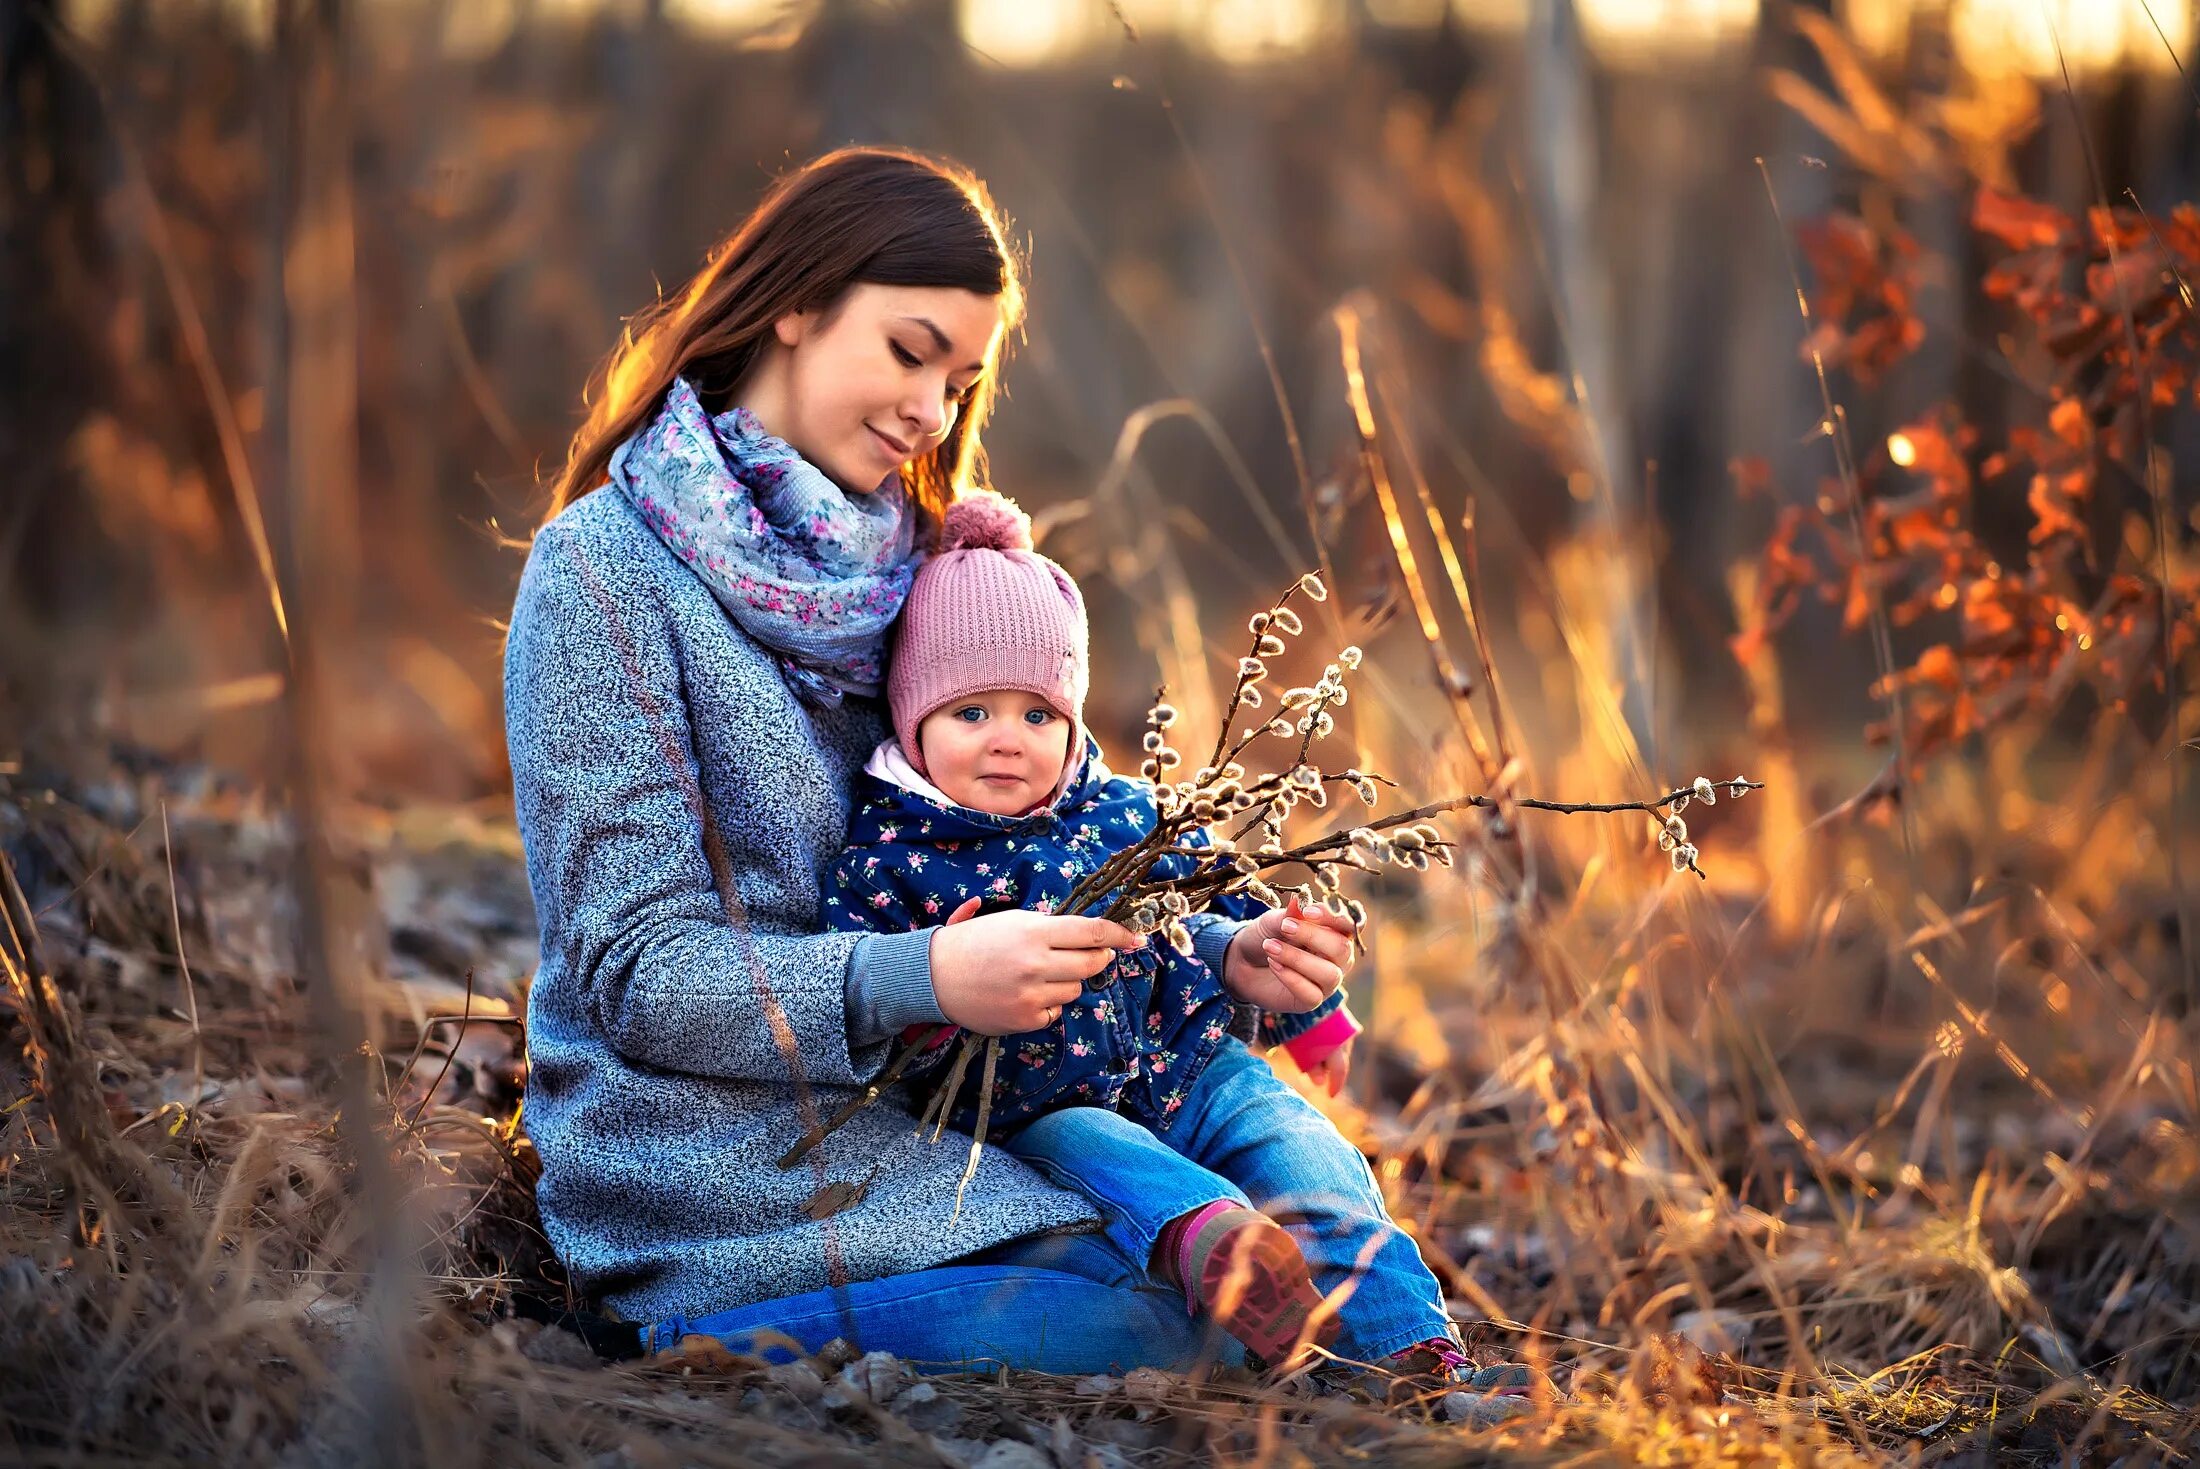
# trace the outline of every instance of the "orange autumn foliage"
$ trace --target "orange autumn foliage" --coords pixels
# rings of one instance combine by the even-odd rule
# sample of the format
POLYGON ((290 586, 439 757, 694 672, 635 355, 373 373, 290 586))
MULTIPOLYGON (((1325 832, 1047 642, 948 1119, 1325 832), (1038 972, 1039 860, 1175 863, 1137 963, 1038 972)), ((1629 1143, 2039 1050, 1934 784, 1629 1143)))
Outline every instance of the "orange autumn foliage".
MULTIPOLYGON (((1829 478, 1811 501, 1782 507, 1761 556, 1749 642, 1759 641, 1790 618, 1808 594, 1841 608, 1844 630, 1863 629, 1879 605, 1893 627, 1947 630, 1876 687, 1904 701, 1905 759, 1919 759, 2022 713, 2050 710, 2081 683, 2114 707, 2140 689, 2168 691, 2172 669, 2200 649, 2200 525, 2174 516, 2166 444, 2200 401, 2200 332, 2189 282, 2200 274, 2200 210, 2182 204, 2161 220, 2133 208, 2092 208, 2081 218, 2035 200, 1980 186, 1973 197, 1969 224, 1994 256, 1976 284, 1984 305, 2007 319, 1995 338, 2005 374, 2033 391, 2037 409, 1990 437, 1942 399, 1889 434, 1885 451, 1858 455, 1853 483, 1829 478)), ((1812 334, 1803 349, 1864 386, 1879 381, 1927 339, 1914 301, 1932 265, 1906 230, 1839 214, 1800 232, 1812 274, 1812 334)), ((1870 731, 1881 743, 1893 737, 1891 720, 1870 731)))

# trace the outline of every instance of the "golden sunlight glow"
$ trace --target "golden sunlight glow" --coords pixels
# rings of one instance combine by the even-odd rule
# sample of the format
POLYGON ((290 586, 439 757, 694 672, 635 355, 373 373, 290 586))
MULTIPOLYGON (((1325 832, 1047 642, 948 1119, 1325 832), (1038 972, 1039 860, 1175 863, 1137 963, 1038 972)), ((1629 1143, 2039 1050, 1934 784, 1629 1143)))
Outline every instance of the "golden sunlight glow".
MULTIPOLYGON (((149 6, 152 21, 195 19, 204 14, 220 14, 237 33, 256 43, 266 43, 273 34, 273 0, 204 0, 189 12, 178 6, 164 10, 149 6)), ((59 0, 56 14, 65 31, 94 42, 106 41, 128 6, 124 0, 59 0)))
POLYGON ((440 41, 442 52, 459 60, 481 60, 493 54, 509 40, 518 19, 514 0, 469 0, 468 4, 451 6, 442 12, 440 41))
POLYGON ((1439 24, 1449 6, 1450 0, 1365 0, 1368 17, 1377 25, 1402 29, 1427 29, 1439 24))
POLYGON ((553 19, 579 22, 589 20, 612 7, 607 0, 535 0, 528 19, 535 20, 553 19))
POLYGON ((1616 65, 1703 59, 1745 41, 1757 25, 1760 0, 1579 0, 1579 15, 1590 46, 1600 58, 1616 65))
POLYGON ((966 44, 1003 65, 1024 67, 1054 64, 1072 59, 1106 37, 1113 23, 1103 7, 1080 0, 958 0, 958 31, 966 44))
POLYGON ((741 35, 799 26, 811 19, 817 7, 815 0, 800 4, 793 0, 664 0, 664 13, 668 19, 698 33, 721 35, 741 35))
POLYGON ((1862 50, 1871 55, 1885 59, 1899 57, 1906 52, 1912 32, 1930 16, 1939 16, 1945 12, 1947 0, 1842 0, 1837 12, 1841 23, 1862 50))
POLYGON ((1524 30, 1528 16, 1528 0, 1452 0, 1453 14, 1463 26, 1472 32, 1516 34, 1524 30))
POLYGON ((118 17, 121 0, 62 0, 57 11, 62 25, 68 32, 95 41, 103 41, 118 17))
MULTIPOLYGON (((1310 55, 1351 42, 1355 13, 1376 29, 1427 32, 1449 19, 1468 36, 1513 36, 1525 29, 1530 0, 1203 0, 955 0, 958 31, 965 43, 1006 65, 1024 67, 1063 64, 1116 45, 1122 29, 1116 11, 1145 37, 1181 36, 1229 65, 1256 65, 1310 55)), ((2074 78, 2124 68, 2167 76, 2194 41, 2198 0, 1836 0, 1835 12, 1860 51, 1883 62, 1899 62, 1917 35, 1945 33, 1959 66, 1986 81, 2018 76, 2055 84, 2065 58, 2074 78)), ((1600 62, 1624 68, 1699 60, 1740 50, 1760 22, 1763 0, 1575 0, 1586 41, 1600 62)), ((445 55, 474 60, 497 51, 526 22, 578 24, 604 17, 622 20, 638 16, 649 0, 472 0, 443 7, 426 0, 360 0, 369 27, 420 18, 445 55)), ((696 34, 731 38, 745 47, 788 43, 815 17, 823 0, 659 0, 670 23, 696 34)), ((275 0, 198 0, 196 10, 222 14, 244 36, 262 44, 269 38, 275 0)), ((95 42, 110 34, 125 0, 59 0, 66 28, 95 42)), ((865 9, 890 9, 895 0, 868 0, 865 9)))
POLYGON ((1906 434, 1898 432, 1889 435, 1886 442, 1887 452, 1893 463, 1899 467, 1908 468, 1915 464, 1917 456, 1915 444, 1906 434))
POLYGON ((273 0, 224 0, 218 8, 227 13, 243 34, 258 42, 267 42, 273 37, 275 10, 273 0))
POLYGON ((1211 0, 1200 37, 1208 48, 1224 62, 1243 65, 1289 58, 1344 39, 1347 30, 1342 6, 1335 0, 1211 0))
MULTIPOLYGON (((1199 7, 1193 0, 1121 0, 1112 8, 1103 0, 1091 0, 1106 17, 1111 29, 1118 25, 1112 10, 1119 9, 1123 18, 1136 28, 1143 37, 1189 28, 1199 7)), ((1038 0, 1038 3, 1062 3, 1062 0, 1038 0)))
POLYGON ((2160 73, 2174 70, 2173 58, 2163 42, 2163 33, 2180 49, 2192 38, 2192 0, 1953 0, 1948 25, 1955 56, 1972 73, 1988 77, 2019 73, 2042 79, 2057 79, 2062 74, 2057 45, 2073 76, 2123 65, 2160 73))
POLYGON ((1485 35, 1516 35, 1527 28, 1527 0, 1452 0, 1452 14, 1466 30, 1485 35))

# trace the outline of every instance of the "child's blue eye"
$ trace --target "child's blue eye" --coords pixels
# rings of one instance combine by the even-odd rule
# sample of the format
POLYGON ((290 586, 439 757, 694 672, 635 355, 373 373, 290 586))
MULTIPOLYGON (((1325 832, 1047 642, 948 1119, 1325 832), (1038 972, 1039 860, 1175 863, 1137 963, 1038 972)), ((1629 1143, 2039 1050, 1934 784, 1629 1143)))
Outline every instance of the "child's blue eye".
POLYGON ((955 717, 967 723, 977 723, 984 718, 986 712, 981 706, 966 706, 956 711, 955 717))
POLYGON ((1052 710, 1041 708, 1027 711, 1025 717, 1028 723, 1035 725, 1042 725, 1050 721, 1054 716, 1052 710))

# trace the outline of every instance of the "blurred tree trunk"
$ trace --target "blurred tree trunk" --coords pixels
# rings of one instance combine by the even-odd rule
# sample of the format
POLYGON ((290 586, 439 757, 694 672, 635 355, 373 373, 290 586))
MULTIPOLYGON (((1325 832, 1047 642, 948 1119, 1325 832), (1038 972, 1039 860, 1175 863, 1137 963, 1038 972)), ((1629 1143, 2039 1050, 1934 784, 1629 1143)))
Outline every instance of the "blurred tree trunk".
POLYGON ((664 185, 682 150, 672 130, 665 62, 669 29, 662 0, 644 0, 639 15, 619 29, 607 50, 606 61, 614 103, 602 225, 605 229, 606 268, 599 277, 610 281, 613 300, 641 301, 651 279, 650 270, 662 251, 664 185))
POLYGON ((280 254, 282 293, 288 319, 286 360, 268 363, 271 371, 289 373, 285 502, 298 521, 289 528, 301 554, 299 570, 335 635, 350 629, 356 615, 362 525, 358 496, 358 344, 350 105, 343 15, 338 0, 317 0, 301 9, 279 12, 280 104, 287 112, 290 211, 280 254))
POLYGON ((69 488, 74 476, 67 461, 78 423, 109 399, 104 324, 112 296, 112 258, 101 216, 103 127, 92 85, 57 43, 58 0, 0 0, 0 360, 10 364, 9 387, 0 397, 0 453, 6 454, 8 489, 0 498, 0 604, 23 601, 43 619, 66 617, 74 606, 109 608, 117 589, 87 573, 89 559, 71 552, 93 534, 98 520, 69 488))
POLYGON ((1606 267, 1596 246, 1595 202, 1599 185, 1594 101, 1584 39, 1572 0, 1547 0, 1535 6, 1525 38, 1529 145, 1524 149, 1525 186, 1548 267, 1550 293, 1562 336, 1560 371, 1572 373, 1586 397, 1580 422, 1583 456, 1593 483, 1574 487, 1579 528, 1609 544, 1614 554, 1602 574, 1604 658, 1607 674, 1625 688, 1620 709, 1638 745, 1647 746, 1650 724, 1646 681, 1647 655, 1640 624, 1640 574, 1628 538, 1642 528, 1629 423, 1630 406, 1622 396, 1606 267))
POLYGON ((291 827, 297 976, 309 1015, 317 1070, 329 1083, 352 1168, 348 1187, 376 1253, 364 1284, 364 1329, 347 1344, 349 1392, 321 1411, 318 1429, 354 1440, 361 1463, 425 1463, 416 1390, 405 1345, 415 1283, 408 1252, 415 1244, 412 1221, 402 1214, 386 1148, 377 1134, 363 989, 368 977, 359 946, 372 894, 332 854, 329 833, 348 792, 342 748, 353 691, 345 662, 357 609, 358 374, 349 101, 344 75, 346 22, 341 0, 277 0, 266 74, 267 248, 280 270, 262 298, 267 410, 261 446, 263 471, 283 514, 274 547, 290 628, 286 689, 286 804, 291 827))

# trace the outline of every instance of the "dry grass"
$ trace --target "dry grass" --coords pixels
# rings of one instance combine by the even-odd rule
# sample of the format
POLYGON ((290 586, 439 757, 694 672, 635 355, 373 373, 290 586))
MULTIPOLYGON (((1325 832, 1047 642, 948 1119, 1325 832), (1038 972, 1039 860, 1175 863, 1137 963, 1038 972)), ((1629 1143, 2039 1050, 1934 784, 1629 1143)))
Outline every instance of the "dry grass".
MULTIPOLYGON (((1336 1120, 1361 1142, 1464 1313, 1497 1317, 1487 1341, 1555 1364, 1572 1391, 1494 1433, 1414 1425, 1347 1404, 1267 1397, 1241 1382, 944 1379, 925 1397, 823 1403, 802 1373, 715 1354, 603 1369, 564 1334, 507 1316, 513 1291, 559 1288, 532 1213, 512 1047, 529 921, 509 827, 476 811, 347 812, 337 861, 386 1086, 375 1128, 408 1200, 410 1274, 368 1289, 390 1242, 359 1238, 363 1218, 287 954, 289 837, 267 802, 182 768, 113 766, 57 789, 0 776, 0 840, 37 916, 35 941, 12 940, 0 1308, 11 1362, 0 1397, 13 1455, 29 1463, 429 1457, 441 1462, 944 1462, 997 1438, 1034 1443, 1060 1462, 1329 1462, 2061 1461, 2169 1462, 2191 1438, 2200 1335, 2194 1076, 2175 1005, 2177 951, 2156 827, 2162 769, 2108 727, 2072 758, 2012 732, 1918 793, 1914 866, 1883 806, 1844 804, 1800 830, 1768 799, 1693 814, 1714 883, 1672 876, 1636 818, 1553 818, 1531 832, 1534 887, 1499 880, 1506 847, 1461 832, 1480 878, 1376 885, 1376 954, 1359 984, 1376 1042, 1336 1120), (421 1030, 424 1016, 459 1012, 470 965, 479 1023, 421 1030)), ((1635 753, 1590 736, 1553 764, 1571 796, 1630 794, 1635 753)), ((1446 765, 1407 747, 1422 712, 1393 697, 1362 716, 1361 747, 1432 780, 1446 765)), ((1594 606, 1569 606, 1582 645, 1599 642, 1594 606)))

